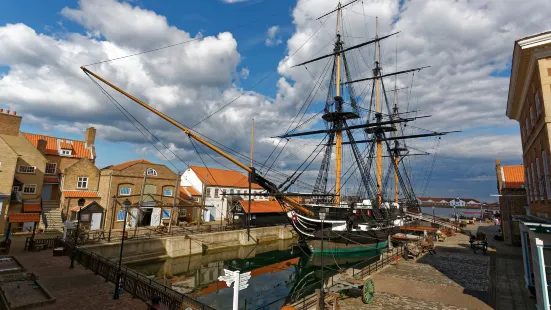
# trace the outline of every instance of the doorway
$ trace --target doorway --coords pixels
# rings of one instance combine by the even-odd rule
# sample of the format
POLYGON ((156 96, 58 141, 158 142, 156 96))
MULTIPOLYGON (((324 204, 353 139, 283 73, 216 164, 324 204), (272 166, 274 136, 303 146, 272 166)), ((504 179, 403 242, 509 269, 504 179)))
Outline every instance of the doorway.
POLYGON ((152 214, 153 209, 151 208, 142 208, 141 211, 141 219, 139 223, 139 226, 150 226, 152 214))

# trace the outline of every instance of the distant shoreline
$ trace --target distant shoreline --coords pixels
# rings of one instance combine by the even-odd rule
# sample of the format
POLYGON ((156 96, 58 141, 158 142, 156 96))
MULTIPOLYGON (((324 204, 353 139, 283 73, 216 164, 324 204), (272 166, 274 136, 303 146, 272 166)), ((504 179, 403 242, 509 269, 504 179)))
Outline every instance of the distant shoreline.
MULTIPOLYGON (((480 210, 481 208, 480 206, 476 207, 469 206, 465 206, 463 207, 456 207, 458 209, 473 209, 480 210)), ((434 206, 435 208, 445 208, 452 209, 455 207, 448 206, 434 206)), ((429 208, 433 207, 433 206, 423 205, 421 205, 421 207, 425 207, 429 208)), ((484 208, 481 209, 488 209, 488 207, 484 208)))

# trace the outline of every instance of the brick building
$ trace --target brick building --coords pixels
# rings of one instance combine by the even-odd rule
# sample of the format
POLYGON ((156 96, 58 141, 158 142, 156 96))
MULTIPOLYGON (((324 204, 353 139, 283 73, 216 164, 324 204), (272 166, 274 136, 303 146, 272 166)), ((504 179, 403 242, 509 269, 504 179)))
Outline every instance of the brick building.
MULTIPOLYGON (((17 115, 15 111, 11 113, 0 108, 0 231, 4 232, 7 226, 6 217, 10 214, 19 214, 24 212, 31 213, 40 213, 41 209, 40 205, 42 189, 46 174, 46 165, 48 161, 44 155, 38 150, 31 143, 20 130, 20 126, 22 117, 17 115)), ((12 229, 16 231, 24 229, 30 229, 34 226, 32 222, 26 223, 19 223, 12 225, 12 229)))
MULTIPOLYGON (((181 185, 193 188, 196 192, 200 193, 204 199, 205 210, 202 215, 203 220, 207 222, 212 221, 219 220, 229 217, 232 204, 227 202, 230 196, 223 195, 223 193, 234 194, 243 194, 242 198, 234 197, 235 201, 248 197, 248 176, 232 170, 228 170, 195 166, 190 166, 183 174, 181 178, 181 185)), ((259 200, 268 200, 269 197, 258 195, 265 192, 262 187, 254 183, 251 185, 252 199, 259 200)))
POLYGON ((521 246, 519 222, 512 217, 526 214, 527 201, 525 185, 524 169, 524 165, 508 166, 502 166, 498 159, 495 165, 497 181, 497 188, 499 196, 499 202, 501 213, 501 226, 504 237, 505 244, 521 246))
POLYGON ((551 181, 549 171, 549 158, 551 154, 549 126, 551 111, 551 31, 516 40, 514 44, 509 91, 508 96, 506 115, 519 123, 520 127, 528 202, 527 215, 514 217, 520 221, 521 239, 526 284, 536 291, 538 309, 550 309, 550 298, 547 284, 551 279, 546 271, 551 265, 551 223, 551 181))
MULTIPOLYGON (((62 230, 62 220, 68 216, 72 207, 76 206, 76 201, 81 198, 85 198, 89 202, 99 200, 98 191, 99 171, 95 166, 96 155, 94 146, 96 133, 96 129, 92 127, 85 130, 84 140, 75 140, 48 136, 30 133, 24 133, 25 137, 45 156, 48 161, 46 165, 43 187, 41 194, 46 223, 44 223, 48 230, 62 230)), ((94 228, 99 229, 98 221, 99 219, 96 214, 94 228)))
POLYGON ((128 199, 132 205, 127 221, 128 227, 153 226, 168 225, 171 218, 173 226, 182 220, 191 221, 191 212, 198 204, 188 197, 180 197, 179 175, 163 165, 155 164, 143 159, 123 163, 106 167, 100 170, 99 193, 101 204, 106 210, 104 229, 121 229, 123 226, 125 211, 121 208, 123 200, 128 199), (172 212, 174 204, 178 208, 172 212))

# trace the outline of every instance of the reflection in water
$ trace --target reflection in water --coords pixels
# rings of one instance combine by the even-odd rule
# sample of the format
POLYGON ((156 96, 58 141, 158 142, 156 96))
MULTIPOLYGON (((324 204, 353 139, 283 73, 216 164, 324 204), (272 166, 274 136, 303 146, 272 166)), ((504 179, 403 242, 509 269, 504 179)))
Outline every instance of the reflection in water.
MULTIPOLYGON (((129 264, 128 267, 152 277, 174 289, 191 296, 200 301, 216 309, 232 309, 233 288, 228 288, 224 282, 218 281, 218 277, 224 274, 223 269, 236 270, 243 272, 251 271, 251 278, 247 289, 240 291, 239 309, 256 309, 270 303, 269 309, 279 309, 286 303, 292 302, 314 292, 320 285, 320 276, 321 256, 311 256, 302 248, 296 245, 296 240, 280 240, 272 243, 253 246, 235 248, 231 250, 203 255, 186 256, 159 261, 129 264)), ((324 257, 324 276, 329 277, 336 274, 340 268, 348 268, 352 266, 360 268, 379 259, 379 252, 373 251, 372 253, 355 256, 324 257)))

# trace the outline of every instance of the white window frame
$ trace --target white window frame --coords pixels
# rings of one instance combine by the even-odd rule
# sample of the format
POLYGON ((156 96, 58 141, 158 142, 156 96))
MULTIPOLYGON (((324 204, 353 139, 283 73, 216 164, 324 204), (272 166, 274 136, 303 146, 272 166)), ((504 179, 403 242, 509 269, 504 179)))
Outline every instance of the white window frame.
POLYGON ((24 184, 22 192, 24 193, 22 194, 34 194, 36 193, 36 189, 37 185, 35 184, 24 184), (32 189, 32 191, 26 192, 26 189, 32 189))
POLYGON ((181 208, 179 212, 179 216, 182 217, 188 216, 187 215, 187 209, 185 208, 181 208))
POLYGON ((170 197, 172 197, 174 192, 173 189, 169 188, 165 188, 164 190, 163 188, 163 196, 170 197), (165 191, 170 191, 170 194, 166 195, 168 194, 165 194, 165 191))
POLYGON ((18 169, 18 173, 30 174, 34 174, 36 171, 36 167, 34 166, 19 165, 18 169), (26 171, 31 169, 28 168, 32 168, 32 171, 26 171))
POLYGON ((50 175, 55 175, 57 170, 57 163, 47 163, 46 166, 45 170, 45 174, 50 175), (48 165, 50 165, 50 168, 52 164, 53 166, 53 172, 48 172, 48 165))
POLYGON ((132 189, 129 187, 120 187, 119 190, 119 196, 127 196, 131 195, 132 189), (123 188, 124 189, 128 189, 128 191, 129 189, 128 194, 122 193, 123 188))
POLYGON ((205 196, 209 198, 210 198, 211 190, 212 189, 208 188, 207 187, 205 196))
POLYGON ((64 156, 71 156, 72 154, 72 150, 70 149, 61 149, 61 155, 64 156))
POLYGON ((87 177, 77 177, 77 189, 86 189, 88 188, 88 184, 89 178, 87 177))
POLYGON ((219 198, 219 190, 217 187, 214 191, 214 198, 219 198))
POLYGON ((157 176, 158 174, 156 170, 152 168, 147 168, 146 171, 146 175, 149 176, 157 176))
POLYGON ((544 172, 545 181, 546 187, 547 199, 551 199, 551 181, 549 173, 549 170, 548 159, 546 151, 542 151, 542 157, 544 172))
POLYGON ((20 192, 20 187, 18 186, 13 186, 12 188, 12 192, 20 192))

